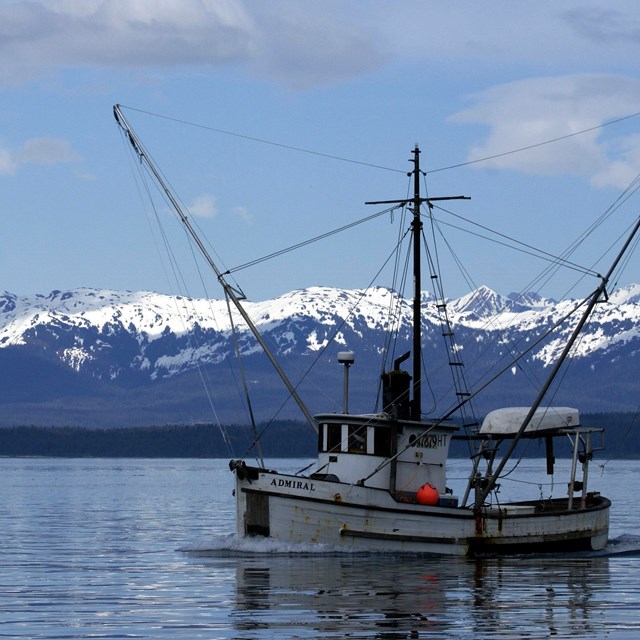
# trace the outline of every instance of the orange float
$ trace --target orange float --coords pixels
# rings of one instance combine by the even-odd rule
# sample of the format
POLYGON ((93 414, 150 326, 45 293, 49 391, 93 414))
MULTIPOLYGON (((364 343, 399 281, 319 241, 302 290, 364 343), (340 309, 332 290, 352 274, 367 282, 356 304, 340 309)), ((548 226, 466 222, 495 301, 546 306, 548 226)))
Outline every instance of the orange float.
POLYGON ((429 483, 425 483, 417 490, 416 497, 418 503, 425 505, 437 505, 439 500, 439 494, 438 490, 429 483))

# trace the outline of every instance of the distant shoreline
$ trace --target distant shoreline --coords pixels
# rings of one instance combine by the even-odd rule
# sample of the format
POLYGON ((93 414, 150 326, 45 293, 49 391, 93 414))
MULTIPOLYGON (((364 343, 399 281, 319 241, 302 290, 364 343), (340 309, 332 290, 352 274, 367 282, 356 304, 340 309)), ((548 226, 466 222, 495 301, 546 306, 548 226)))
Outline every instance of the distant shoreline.
MULTIPOLYGON (((253 429, 246 425, 231 425, 220 427, 211 424, 177 425, 102 428, 90 427, 24 426, 0 427, 0 457, 121 458, 210 458, 253 457, 257 455, 254 443, 253 429)), ((640 415, 633 413, 615 413, 611 414, 582 414, 583 426, 605 427, 605 449, 595 453, 595 459, 640 459, 640 415)), ((306 458, 316 456, 317 436, 306 424, 294 421, 278 421, 268 425, 257 425, 263 456, 269 458, 306 458)), ((450 451, 450 458, 467 458, 467 444, 453 441, 450 451)), ((523 450, 523 455, 529 458, 544 457, 544 451, 523 450)), ((565 453, 559 446, 555 454, 559 458, 565 457, 565 453)))

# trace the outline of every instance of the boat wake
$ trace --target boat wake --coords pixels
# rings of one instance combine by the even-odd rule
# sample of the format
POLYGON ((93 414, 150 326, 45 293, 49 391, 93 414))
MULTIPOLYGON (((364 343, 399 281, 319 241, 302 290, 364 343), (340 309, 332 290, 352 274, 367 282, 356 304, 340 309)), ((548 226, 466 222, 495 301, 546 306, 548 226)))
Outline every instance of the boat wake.
MULTIPOLYGON (((200 556, 253 555, 350 555, 358 554, 377 555, 387 555, 384 551, 376 552, 371 550, 339 547, 324 544, 308 543, 290 543, 262 537, 240 537, 235 534, 227 534, 202 540, 180 547, 177 551, 200 556)), ((640 557, 640 536, 624 534, 610 540, 605 548, 599 551, 587 552, 579 552, 570 556, 589 557, 640 557)), ((402 555, 422 555, 414 553, 399 554, 402 555)), ((540 554, 540 557, 548 557, 548 554, 540 554)), ((531 553, 525 555, 531 558, 531 553)), ((486 558, 493 556, 487 555, 486 558)))
POLYGON ((623 556, 640 557, 640 536, 629 534, 623 534, 616 538, 609 540, 607 546, 600 551, 589 554, 592 557, 618 557, 623 556))
POLYGON ((360 553, 356 550, 351 551, 343 548, 337 548, 331 545, 311 543, 292 543, 275 540, 271 538, 255 537, 240 537, 235 534, 228 534, 202 540, 178 549, 183 552, 195 555, 232 555, 261 554, 302 555, 345 554, 360 553))

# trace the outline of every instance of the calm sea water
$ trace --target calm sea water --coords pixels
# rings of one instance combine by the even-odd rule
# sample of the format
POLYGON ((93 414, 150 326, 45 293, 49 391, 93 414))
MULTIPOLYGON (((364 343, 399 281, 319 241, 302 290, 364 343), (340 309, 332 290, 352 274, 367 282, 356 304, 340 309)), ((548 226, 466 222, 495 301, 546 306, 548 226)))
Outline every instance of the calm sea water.
MULTIPOLYGON (((235 538, 231 474, 223 460, 0 459, 1 568, 0 573, 0 636, 10 638, 187 638, 544 638, 636 638, 640 636, 640 516, 637 508, 640 462, 614 461, 592 468, 591 485, 615 500, 611 516, 611 541, 605 553, 586 557, 528 557, 477 560, 335 553, 327 549, 289 548, 264 542, 246 543, 235 538)), ((518 469, 544 494, 546 479, 531 470, 540 463, 525 460, 518 469)), ((298 469, 304 461, 273 462, 273 467, 298 469)), ((452 476, 462 475, 463 461, 454 461, 452 476)), ((523 485, 503 489, 517 493, 523 485)))

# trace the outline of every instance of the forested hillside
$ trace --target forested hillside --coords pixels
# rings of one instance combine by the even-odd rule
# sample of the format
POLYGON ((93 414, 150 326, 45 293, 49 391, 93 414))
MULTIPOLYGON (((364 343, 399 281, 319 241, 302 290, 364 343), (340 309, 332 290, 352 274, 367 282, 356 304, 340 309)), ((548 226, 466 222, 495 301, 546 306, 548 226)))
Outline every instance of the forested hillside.
MULTIPOLYGON (((97 457, 186 457, 201 458, 254 457, 252 429, 245 425, 231 425, 222 429, 210 424, 184 426, 178 425, 104 429, 92 429, 76 427, 46 427, 24 426, 0 428, 0 456, 97 457)), ((624 458, 640 458, 640 415, 631 413, 583 414, 582 425, 592 427, 605 427, 605 450, 596 453, 597 459, 624 458)), ((316 451, 316 436, 307 424, 291 421, 283 421, 258 426, 264 457, 312 457, 316 451)), ((451 444, 451 457, 466 457, 467 443, 456 441, 451 444)), ((522 453, 527 456, 544 456, 544 448, 529 444, 522 453)), ((555 454, 561 458, 566 449, 560 442, 555 454)))

